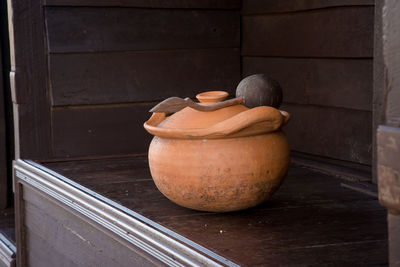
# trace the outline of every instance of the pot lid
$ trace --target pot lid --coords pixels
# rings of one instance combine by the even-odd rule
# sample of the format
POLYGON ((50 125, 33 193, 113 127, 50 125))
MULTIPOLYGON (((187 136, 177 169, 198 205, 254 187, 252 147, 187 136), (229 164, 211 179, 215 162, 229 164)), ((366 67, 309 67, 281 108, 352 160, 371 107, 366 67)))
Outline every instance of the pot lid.
MULTIPOLYGON (((157 126, 164 128, 171 128, 192 129, 207 128, 220 122, 226 120, 243 111, 248 110, 248 108, 242 105, 235 105, 212 111, 199 111, 194 109, 190 107, 187 107, 175 113, 168 117, 157 126)), ((224 100, 228 97, 228 93, 223 91, 208 91, 210 92, 199 93, 196 97, 199 101, 201 105, 211 105, 219 102, 224 100)))
MULTIPOLYGON (((160 137, 188 139, 197 138, 227 138, 252 135, 265 133, 277 130, 289 120, 289 114, 284 111, 280 111, 272 107, 262 106, 250 109, 240 104, 237 104, 212 111, 202 111, 196 110, 190 107, 187 107, 169 116, 164 113, 153 113, 153 115, 144 125, 147 131, 152 134, 160 137)), ((224 100, 228 97, 228 93, 223 91, 211 91, 202 93, 196 96, 201 105, 212 105, 224 100)))

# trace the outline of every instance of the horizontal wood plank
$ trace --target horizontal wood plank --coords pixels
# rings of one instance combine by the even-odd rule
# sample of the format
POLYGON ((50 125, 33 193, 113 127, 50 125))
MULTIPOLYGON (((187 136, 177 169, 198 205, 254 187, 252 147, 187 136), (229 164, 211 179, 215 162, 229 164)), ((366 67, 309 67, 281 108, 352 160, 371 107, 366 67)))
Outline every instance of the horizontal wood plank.
POLYGON ((52 123, 54 157, 59 157, 63 158, 70 157, 93 156, 142 153, 146 153, 152 136, 144 130, 143 123, 152 115, 148 111, 153 105, 142 105, 127 105, 99 107, 67 108, 57 109, 53 110, 52 123))
POLYGON ((52 93, 52 105, 68 105, 114 103, 122 103, 140 101, 162 100, 170 96, 193 97, 200 92, 210 90, 223 90, 233 93, 240 78, 240 53, 238 49, 208 49, 204 50, 189 50, 154 52, 134 52, 71 54, 54 54, 50 56, 50 74, 52 93))
POLYGON ((327 265, 342 266, 378 266, 387 264, 387 246, 386 209, 379 204, 376 198, 341 187, 343 180, 299 166, 291 166, 287 179, 273 197, 268 202, 251 209, 230 213, 208 213, 195 211, 178 206, 162 196, 154 184, 143 176, 142 168, 148 168, 146 157, 132 157, 121 159, 48 163, 45 166, 114 201, 170 229, 243 266, 298 266, 299 262, 305 266, 323 266, 327 265), (123 173, 130 179, 118 184, 108 178, 116 172, 123 173), (98 178, 97 184, 94 177, 98 178))
POLYGON ((102 231, 101 227, 93 225, 71 212, 67 208, 58 205, 47 197, 39 194, 27 187, 24 187, 24 209, 26 233, 27 234, 28 260, 31 266, 138 266, 158 266, 161 264, 155 260, 150 259, 151 257, 143 252, 136 251, 127 245, 122 241, 114 240, 110 234, 102 231))
POLYGON ((287 211, 270 209, 247 210, 239 215, 227 213, 223 218, 217 214, 204 214, 189 219, 176 216, 167 216, 158 220, 162 224, 170 228, 173 227, 184 235, 188 236, 200 243, 208 243, 208 248, 228 258, 234 259, 245 266, 327 266, 331 265, 336 266, 373 266, 379 264, 386 252, 385 240, 376 244, 376 236, 385 236, 385 210, 381 209, 376 201, 372 202, 340 203, 291 208, 287 211), (378 234, 368 230, 376 226, 378 234), (375 214, 378 218, 371 218, 371 213, 375 214))
POLYGON ((46 11, 46 22, 48 35, 49 51, 53 53, 58 52, 77 52, 141 50, 220 47, 240 47, 240 15, 238 11, 205 10, 160 10, 125 8, 92 8, 82 7, 78 8, 64 7, 48 7, 46 11))
POLYGON ((51 6, 115 6, 130 7, 153 8, 191 8, 214 9, 239 9, 241 6, 241 0, 200 0, 202 1, 194 0, 129 0, 44 0, 44 5, 51 6))
POLYGON ((287 0, 283 1, 269 0, 243 0, 242 8, 242 12, 245 14, 275 13, 285 12, 289 12, 302 11, 316 9, 344 6, 370 5, 374 5, 374 0, 315 0, 287 0))
POLYGON ((283 128, 288 136, 291 149, 296 151, 338 159, 361 163, 371 165, 372 141, 372 114, 368 111, 359 111, 346 109, 290 104, 285 104, 280 108, 289 112, 292 116, 291 121, 283 128))
MULTIPOLYGON (((142 127, 143 122, 151 115, 147 112, 152 105, 117 105, 119 106, 103 107, 55 108, 53 112, 54 157, 71 157, 111 155, 139 153, 143 153, 147 151, 151 137, 142 127)), ((311 106, 292 104, 285 104, 281 109, 286 110, 292 114, 292 121, 285 127, 285 131, 288 135, 291 148, 296 151, 338 159, 367 164, 371 164, 371 112, 327 107, 311 106)))
POLYGON ((273 15, 244 16, 242 20, 243 47, 242 54, 252 56, 273 56, 298 57, 372 57, 373 53, 373 36, 374 8, 368 6, 364 7, 355 7, 328 9, 307 12, 273 15))
MULTIPOLYGON (((138 157, 129 157, 109 159, 71 161, 45 163, 44 165, 52 170, 73 180, 81 185, 100 193, 107 198, 114 200, 128 208, 145 215, 152 220, 156 220, 160 218, 185 215, 194 217, 200 214, 212 214, 208 212, 200 212, 191 210, 181 207, 166 199, 157 189, 152 180, 146 155, 138 157)), ((293 167, 289 169, 288 180, 278 192, 279 198, 275 198, 258 208, 266 210, 271 208, 284 210, 290 207, 301 207, 319 204, 328 204, 337 201, 341 203, 372 199, 368 196, 361 194, 355 194, 350 190, 346 190, 342 188, 337 188, 338 184, 341 180, 332 179, 329 175, 323 174, 299 167, 293 167), (301 195, 308 195, 313 197, 301 198, 301 195), (313 186, 303 186, 313 184, 313 186), (301 187, 301 192, 297 189, 301 187)), ((378 203, 376 205, 383 209, 378 203)))
POLYGON ((263 73, 278 81, 282 87, 284 94, 284 101, 291 103, 319 105, 371 111, 372 109, 372 97, 373 59, 316 59, 282 58, 250 57, 243 57, 243 76, 246 76, 258 73, 263 73))

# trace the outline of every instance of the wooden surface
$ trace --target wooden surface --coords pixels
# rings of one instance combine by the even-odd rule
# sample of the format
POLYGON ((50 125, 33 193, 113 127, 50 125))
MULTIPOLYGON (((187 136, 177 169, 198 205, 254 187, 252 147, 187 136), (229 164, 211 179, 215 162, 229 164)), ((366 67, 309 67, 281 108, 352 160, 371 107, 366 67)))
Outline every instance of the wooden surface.
POLYGON ((10 79, 14 108, 14 125, 16 153, 16 158, 48 158, 51 153, 49 150, 51 146, 50 125, 50 109, 47 72, 46 51, 46 45, 43 28, 44 24, 43 10, 40 1, 30 0, 26 1, 10 0, 8 2, 9 15, 11 66, 10 79))
POLYGON ((15 229, 19 229, 15 231, 15 236, 17 251, 16 260, 20 266, 26 266, 26 255, 22 252, 26 251, 26 232, 23 226, 25 221, 23 204, 23 189, 21 184, 17 183, 15 176, 15 172, 13 169, 13 181, 14 201, 15 223, 15 229))
POLYGON ((149 2, 131 1, 114 2, 106 1, 94 2, 86 1, 80 2, 72 1, 47 1, 44 7, 45 29, 47 35, 49 76, 51 107, 52 158, 85 157, 145 153, 151 138, 144 130, 142 124, 151 116, 147 111, 158 102, 172 96, 193 97, 200 92, 210 90, 225 90, 232 93, 240 79, 240 15, 237 2, 215 1, 205 1, 201 3, 190 1, 153 1, 149 2))
POLYGON ((297 57, 348 57, 355 58, 372 57, 373 53, 373 23, 374 7, 352 7, 333 9, 323 9, 314 11, 289 14, 283 14, 259 16, 243 16, 242 21, 242 55, 247 56, 274 56, 297 57))
POLYGON ((116 51, 180 49, 219 47, 238 47, 240 43, 238 28, 240 23, 239 12, 215 10, 194 10, 190 13, 185 10, 167 9, 156 10, 127 8, 88 8, 48 7, 46 11, 47 30, 50 53, 74 52, 116 51))
POLYGON ((383 88, 383 93, 385 97, 385 102, 383 107, 385 119, 385 124, 400 128, 400 107, 399 103, 400 99, 400 75, 398 70, 400 66, 400 35, 398 32, 400 25, 400 20, 398 17, 398 12, 400 12, 400 3, 397 1, 384 1, 382 17, 383 19, 382 23, 383 31, 383 42, 382 46, 383 52, 383 67, 381 64, 380 68, 382 68, 387 72, 383 78, 385 79, 385 84, 383 88))
POLYGON ((299 152, 291 151, 291 162, 294 164, 299 165, 310 168, 317 171, 327 174, 334 175, 350 182, 362 183, 366 183, 371 181, 371 168, 367 165, 363 165, 349 161, 345 161, 337 160, 330 158, 316 156, 299 152))
POLYGON ((133 251, 127 246, 110 238, 98 229, 92 225, 88 224, 86 220, 60 207, 57 203, 50 200, 45 195, 39 194, 28 187, 24 187, 24 195, 23 193, 25 218, 24 225, 26 231, 27 249, 26 261, 32 266, 58 266, 61 264, 64 266, 91 266, 95 265, 102 266, 160 266, 160 263, 138 251, 133 251))
POLYGON ((243 0, 242 24, 242 77, 258 73, 264 73, 280 83, 284 92, 283 96, 284 104, 282 109, 288 109, 292 116, 290 122, 285 128, 292 150, 335 159, 370 165, 372 156, 372 135, 373 61, 374 1, 329 1, 298 0, 278 1, 243 0))
POLYGON ((389 212, 388 217, 388 221, 389 243, 389 247, 390 249, 389 254, 390 262, 390 266, 394 266, 396 267, 400 265, 400 214, 390 214, 389 212))
MULTIPOLYGON (((0 209, 6 208, 8 204, 8 190, 9 186, 8 175, 8 170, 7 149, 6 151, 7 145, 7 141, 8 139, 6 127, 6 107, 5 92, 6 88, 5 87, 5 83, 3 77, 3 71, 2 54, 0 49, 0 209)), ((1 49, 1 43, 0 46, 1 49)))
POLYGON ((53 120, 54 156, 61 158, 89 156, 94 156, 126 154, 131 154, 138 151, 143 152, 147 152, 152 136, 142 129, 143 122, 150 118, 149 109, 157 103, 152 104, 133 104, 110 106, 97 106, 94 108, 85 106, 74 108, 60 108, 53 111, 53 120))
POLYGON ((277 80, 282 87, 284 95, 284 102, 307 105, 313 105, 371 111, 372 107, 372 71, 373 65, 371 59, 328 59, 306 58, 288 58, 266 57, 244 57, 242 62, 243 66, 243 77, 256 73, 263 73, 277 80))
POLYGON ((44 4, 50 6, 113 6, 130 7, 153 8, 179 8, 186 9, 184 8, 215 9, 237 9, 241 7, 241 0, 204 0, 200 1, 196 0, 154 0, 150 1, 146 0, 43 0, 44 4))
POLYGON ((11 80, 14 108, 17 158, 44 159, 88 156, 121 154, 146 152, 149 136, 143 137, 144 130, 142 124, 147 119, 142 112, 121 114, 120 106, 142 104, 152 106, 157 102, 171 96, 193 97, 199 92, 209 90, 225 90, 233 92, 240 79, 240 1, 211 0, 201 1, 147 1, 133 0, 111 1, 95 1, 53 0, 34 2, 9 0, 11 39, 11 80), (116 128, 123 129, 117 135, 128 142, 122 149, 106 145, 98 149, 93 147, 111 139, 106 135, 112 130, 99 131, 94 139, 87 138, 87 125, 106 125, 111 118, 116 128), (95 120, 74 122, 74 118, 65 114, 64 109, 80 109, 84 106, 97 114, 109 113, 103 118, 86 115, 81 117, 95 120), (88 145, 76 146, 75 140, 89 140, 88 145), (63 134, 72 130, 73 137, 63 134), (54 120, 64 116, 66 121, 54 120), (68 129, 72 125, 83 128, 68 129), (134 142, 134 136, 143 138, 134 142), (128 115, 134 119, 128 122, 128 115))
POLYGON ((394 213, 400 213, 400 183, 399 179, 400 167, 399 161, 400 157, 400 127, 379 126, 377 134, 378 168, 378 181, 381 203, 394 213))
POLYGON ((193 97, 198 93, 209 90, 224 90, 234 94, 234 89, 239 81, 240 73, 239 67, 240 63, 239 49, 199 49, 141 52, 130 52, 71 54, 50 54, 50 71, 53 105, 58 106, 88 105, 99 104, 124 103, 151 101, 160 101, 172 96, 184 97, 193 97))
POLYGON ((399 69, 400 65, 399 61, 400 57, 400 35, 398 29, 400 22, 398 14, 400 11, 400 3, 397 1, 385 1, 378 6, 377 15, 382 17, 377 19, 381 30, 378 29, 377 50, 378 58, 375 67, 381 69, 375 72, 377 95, 376 99, 377 105, 375 109, 376 117, 376 122, 383 124, 378 127, 377 136, 377 167, 379 191, 379 198, 382 204, 388 208, 389 250, 390 266, 400 266, 400 241, 399 237, 400 231, 400 182, 399 178, 400 168, 399 160, 400 156, 400 80, 399 69))
POLYGON ((44 163, 45 166, 104 196, 121 204, 223 256, 237 263, 249 266, 265 264, 291 266, 318 266, 331 264, 338 266, 374 266, 387 264, 386 211, 375 198, 341 187, 341 180, 328 175, 321 174, 304 168, 292 166, 287 179, 282 187, 270 201, 258 207, 244 211, 222 214, 192 211, 175 205, 158 192, 151 178, 145 157, 50 163, 44 163))
POLYGON ((372 157, 373 161, 372 168, 373 179, 374 183, 377 183, 377 132, 378 126, 384 122, 384 104, 386 92, 386 85, 385 87, 386 79, 386 73, 383 67, 383 52, 382 48, 383 44, 382 14, 384 3, 384 1, 377 1, 375 6, 374 39, 374 55, 373 82, 373 106, 372 104, 373 112, 373 146, 372 157))
MULTIPOLYGON (((356 121, 356 125, 370 116, 363 111, 371 111, 373 8, 370 1, 304 1, 298 0, 261 3, 254 0, 243 1, 242 31, 240 24, 240 1, 141 1, 137 0, 115 1, 98 1, 48 0, 42 6, 38 5, 26 8, 37 17, 30 26, 24 16, 18 16, 17 22, 34 29, 15 35, 16 53, 15 61, 28 62, 18 70, 38 74, 31 86, 42 85, 38 90, 15 90, 16 131, 28 135, 20 143, 24 149, 34 154, 30 158, 41 157, 56 158, 97 156, 146 152, 149 136, 144 136, 141 119, 145 119, 144 110, 136 109, 134 113, 120 114, 125 107, 146 104, 150 106, 169 96, 192 97, 200 91, 213 90, 225 90, 233 92, 241 77, 255 73, 265 73, 281 82, 285 91, 284 98, 290 104, 302 104, 311 113, 317 107, 328 107, 319 120, 330 122, 344 114, 350 114, 348 121, 356 121), (24 51, 18 44, 23 42, 28 47, 35 42, 33 54, 24 54, 18 59, 19 50, 24 51), (125 141, 127 145, 116 141, 117 146, 106 145, 111 140, 110 135, 125 141), (120 131, 117 135, 103 125, 111 125, 120 131), (87 131, 95 125, 98 129, 95 137, 87 131), (39 32, 33 36, 26 36, 28 32, 39 32), (103 119, 95 114, 108 114, 103 119), (24 120, 30 116, 35 116, 33 120, 24 120), (49 71, 43 71, 42 66, 47 66, 49 71), (34 103, 21 104, 32 99, 34 103), (264 14, 254 14, 257 9, 264 14), (131 124, 128 116, 135 118, 131 124), (41 142, 46 145, 34 147, 41 142), (43 42, 44 32, 47 39, 43 42), (36 63, 42 67, 36 69, 36 63)), ((354 160, 359 163, 370 164, 370 157, 364 153, 370 149, 369 133, 358 131, 350 138, 350 131, 341 131, 342 121, 336 122, 324 129, 323 136, 331 138, 323 143, 336 145, 323 149, 323 156, 337 156, 342 160, 354 160), (350 142, 361 139, 358 150, 349 150, 350 142), (345 135, 334 135, 327 132, 337 132, 345 135)), ((300 152, 319 153, 311 142, 300 144, 300 152)), ((10 73, 16 88, 29 88, 21 84, 18 71, 10 73)), ((288 126, 290 136, 302 136, 304 132, 297 132, 297 128, 288 126)), ((15 13, 22 12, 24 5, 17 3, 15 13)), ((312 129, 317 129, 319 125, 309 122, 312 129)), ((298 120, 304 120, 304 112, 300 112, 298 120)))
POLYGON ((322 0, 287 0, 283 1, 267 0, 243 0, 242 9, 243 14, 256 14, 275 13, 290 12, 294 12, 317 9, 338 7, 349 6, 374 5, 374 0, 322 0))
POLYGON ((372 124, 371 112, 318 106, 291 104, 283 104, 281 109, 287 111, 293 115, 290 122, 283 128, 288 137, 291 149, 296 151, 338 159, 371 165, 371 154, 372 124))

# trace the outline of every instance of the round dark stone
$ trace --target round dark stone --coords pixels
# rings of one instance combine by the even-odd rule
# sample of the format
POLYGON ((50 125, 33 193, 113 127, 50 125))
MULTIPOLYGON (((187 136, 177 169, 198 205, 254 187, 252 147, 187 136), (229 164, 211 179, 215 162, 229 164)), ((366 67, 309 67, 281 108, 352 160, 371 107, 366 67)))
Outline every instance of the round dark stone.
POLYGON ((271 106, 275 108, 279 108, 282 102, 283 95, 282 90, 278 82, 270 78, 263 74, 256 74, 247 77, 242 80, 237 87, 236 92, 236 97, 243 97, 243 104, 248 107, 251 108, 259 106, 271 106))

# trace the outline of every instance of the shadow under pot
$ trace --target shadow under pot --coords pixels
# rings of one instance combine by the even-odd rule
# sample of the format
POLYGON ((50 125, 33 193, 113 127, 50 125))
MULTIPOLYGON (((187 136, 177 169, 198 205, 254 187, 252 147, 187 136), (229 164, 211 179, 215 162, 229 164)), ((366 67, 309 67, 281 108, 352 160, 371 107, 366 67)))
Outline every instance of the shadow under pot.
MULTIPOLYGON (((153 113, 152 117, 144 123, 145 129, 154 136, 149 148, 148 156, 151 174, 158 189, 169 199, 179 205, 195 210, 215 212, 224 212, 240 210, 255 206, 267 200, 279 187, 287 173, 290 159, 289 147, 287 139, 281 128, 288 122, 290 116, 287 112, 266 106, 261 106, 250 109, 240 104, 236 104, 213 111, 206 112, 187 107, 170 116, 163 113, 153 113)), ((211 105, 223 100, 229 95, 225 92, 219 91, 213 91, 196 95, 202 105, 211 105)))

